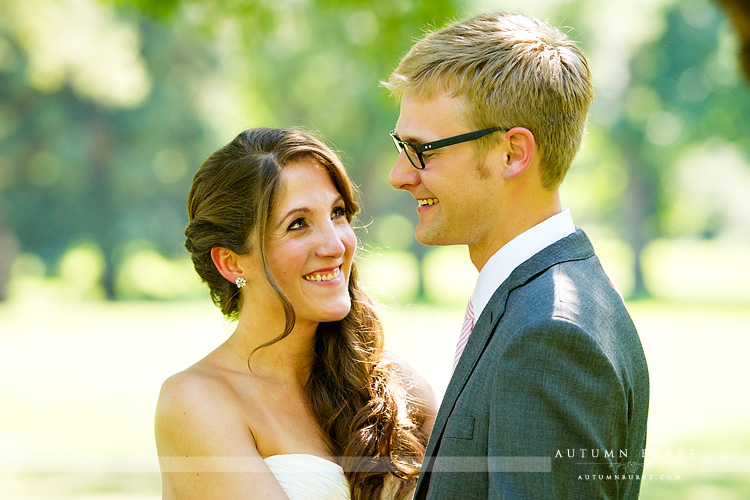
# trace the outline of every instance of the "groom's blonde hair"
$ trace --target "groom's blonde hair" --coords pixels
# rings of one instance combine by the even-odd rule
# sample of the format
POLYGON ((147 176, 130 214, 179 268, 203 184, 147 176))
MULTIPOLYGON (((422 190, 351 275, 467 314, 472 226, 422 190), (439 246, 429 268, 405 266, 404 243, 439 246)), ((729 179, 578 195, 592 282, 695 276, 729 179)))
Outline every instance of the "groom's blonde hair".
MULTIPOLYGON (((561 183, 580 146, 585 129, 588 111, 594 95, 588 63, 579 47, 564 33, 536 19, 519 14, 494 13, 480 15, 427 34, 412 47, 384 85, 399 99, 405 95, 428 97, 438 90, 465 97, 468 102, 464 124, 475 129, 525 127, 533 133, 541 161, 541 180, 545 188, 554 189, 561 183)), ((493 134, 476 141, 479 152, 485 151, 497 136, 493 134)))

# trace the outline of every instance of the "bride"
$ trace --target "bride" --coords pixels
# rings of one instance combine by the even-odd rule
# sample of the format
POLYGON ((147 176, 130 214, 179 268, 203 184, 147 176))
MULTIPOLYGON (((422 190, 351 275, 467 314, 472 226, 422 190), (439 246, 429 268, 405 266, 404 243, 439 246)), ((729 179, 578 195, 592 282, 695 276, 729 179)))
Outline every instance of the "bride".
POLYGON ((209 499, 399 499, 411 496, 435 411, 435 400, 427 384, 404 365, 388 358, 382 349, 383 329, 366 294, 360 288, 353 259, 357 242, 351 223, 358 209, 353 186, 337 156, 319 140, 300 130, 250 129, 210 156, 196 173, 188 199, 186 245, 198 274, 209 286, 212 299, 224 315, 237 321, 235 331, 223 344, 194 365, 164 381, 156 410, 155 432, 165 500, 209 499))

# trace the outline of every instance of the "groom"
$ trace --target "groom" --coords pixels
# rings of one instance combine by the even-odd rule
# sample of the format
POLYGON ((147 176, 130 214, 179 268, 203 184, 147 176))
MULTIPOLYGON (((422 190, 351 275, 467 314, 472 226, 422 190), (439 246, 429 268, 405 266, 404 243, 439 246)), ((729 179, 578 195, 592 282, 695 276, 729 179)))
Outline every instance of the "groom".
POLYGON ((431 436, 415 499, 636 499, 639 493, 649 396, 648 372, 640 340, 622 299, 605 274, 586 235, 574 225, 570 212, 562 208, 558 189, 580 145, 594 91, 584 54, 566 35, 533 18, 497 13, 478 16, 428 34, 404 57, 386 85, 400 101, 400 115, 392 138, 400 153, 388 179, 394 188, 408 191, 418 203, 417 240, 426 245, 468 245, 471 259, 480 273, 458 342, 455 366, 431 436))

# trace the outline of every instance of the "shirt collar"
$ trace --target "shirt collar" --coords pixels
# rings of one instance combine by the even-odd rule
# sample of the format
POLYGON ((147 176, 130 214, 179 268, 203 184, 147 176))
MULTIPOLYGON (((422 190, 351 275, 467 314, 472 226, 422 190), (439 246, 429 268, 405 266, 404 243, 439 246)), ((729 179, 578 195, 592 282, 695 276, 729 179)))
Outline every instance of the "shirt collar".
POLYGON ((475 319, 479 317, 497 288, 508 278, 515 268, 545 248, 575 232, 575 225, 569 210, 565 208, 559 213, 547 219, 517 236, 498 250, 487 262, 479 274, 474 292, 471 298, 475 319))

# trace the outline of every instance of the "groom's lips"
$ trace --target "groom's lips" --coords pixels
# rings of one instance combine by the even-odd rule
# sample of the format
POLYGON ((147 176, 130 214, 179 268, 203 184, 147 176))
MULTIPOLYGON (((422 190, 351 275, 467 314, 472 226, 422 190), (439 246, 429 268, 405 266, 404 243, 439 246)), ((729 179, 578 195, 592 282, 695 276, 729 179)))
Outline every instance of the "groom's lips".
POLYGON ((418 206, 417 211, 422 212, 430 210, 433 206, 439 203, 439 199, 432 197, 425 198, 417 198, 418 206))

